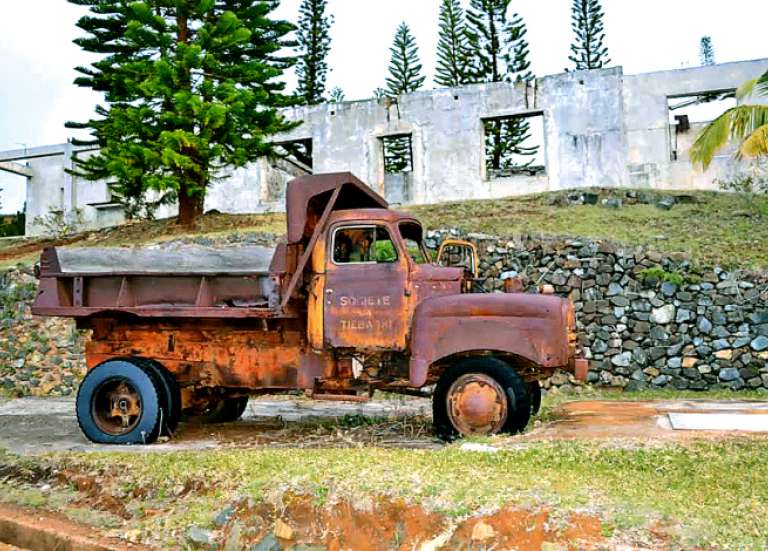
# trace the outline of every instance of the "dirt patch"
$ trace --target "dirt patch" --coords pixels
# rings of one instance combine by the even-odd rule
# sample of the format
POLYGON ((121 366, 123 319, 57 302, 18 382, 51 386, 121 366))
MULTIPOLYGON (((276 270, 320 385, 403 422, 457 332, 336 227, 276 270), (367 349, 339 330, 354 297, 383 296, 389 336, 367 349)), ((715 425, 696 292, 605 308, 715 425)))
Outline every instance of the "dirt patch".
MULTIPOLYGON (((556 420, 517 438, 517 440, 535 441, 540 440, 617 440, 676 441, 696 439, 709 439, 743 435, 738 431, 706 431, 672 430, 667 419, 667 413, 720 413, 727 411, 764 415, 768 413, 763 404, 747 402, 727 401, 687 400, 683 401, 592 401, 568 402, 560 406, 555 412, 556 420)), ((768 434, 749 433, 753 436, 768 438, 768 434)))
POLYGON ((99 535, 94 528, 71 521, 60 515, 36 510, 32 510, 0 504, 0 549, 3 549, 3 544, 18 547, 32 551, 107 551, 149 551, 153 548, 142 545, 124 543, 118 540, 99 535))
POLYGON ((606 543, 601 518, 587 514, 577 513, 555 521, 546 509, 532 511, 510 507, 504 508, 494 514, 476 516, 460 521, 399 500, 393 501, 381 499, 368 504, 355 505, 345 502, 317 506, 309 496, 285 496, 281 508, 263 505, 238 510, 224 529, 224 540, 228 541, 235 537, 239 545, 265 545, 273 540, 288 549, 295 545, 314 546, 331 551, 350 549, 365 551, 379 551, 421 549, 512 549, 538 551, 547 542, 565 549, 594 549, 606 543))

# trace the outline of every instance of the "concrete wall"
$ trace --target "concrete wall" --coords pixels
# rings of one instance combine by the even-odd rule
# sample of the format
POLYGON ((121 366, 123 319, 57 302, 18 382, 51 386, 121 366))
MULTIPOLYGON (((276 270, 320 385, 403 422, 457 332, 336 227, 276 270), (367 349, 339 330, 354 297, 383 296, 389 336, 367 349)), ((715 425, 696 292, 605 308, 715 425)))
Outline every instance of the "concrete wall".
MULTIPOLYGON (((426 203, 473 198, 481 199, 591 186, 696 189, 717 189, 716 177, 740 171, 726 151, 706 174, 693 169, 685 153, 701 125, 694 125, 686 134, 677 133, 678 160, 672 160, 672 138, 676 132, 669 122, 668 98, 731 89, 768 69, 768 59, 757 60, 637 75, 624 75, 621 67, 546 76, 530 84, 495 83, 412 93, 393 100, 371 100, 286 109, 285 118, 304 121, 297 129, 274 138, 277 142, 312 139, 314 172, 351 171, 367 181, 372 188, 395 202, 426 203), (513 115, 542 115, 541 155, 547 168, 543 174, 495 178, 487 173, 484 158, 484 120, 513 115), (385 174, 382 138, 410 133, 412 146, 412 172, 399 175, 385 174)), ((26 163, 34 170, 27 191, 27 232, 31 235, 45 230, 36 220, 53 210, 81 211, 84 227, 100 227, 121 221, 120 205, 112 204, 106 184, 80 181, 65 174, 73 148, 68 144, 17 151, 0 152, 0 160, 26 163)), ((206 208, 229 212, 254 212, 282 209, 285 183, 300 171, 286 163, 275 164, 264 160, 226 174, 208 192, 206 208)), ((158 216, 173 216, 175 207, 159 210, 158 216)))

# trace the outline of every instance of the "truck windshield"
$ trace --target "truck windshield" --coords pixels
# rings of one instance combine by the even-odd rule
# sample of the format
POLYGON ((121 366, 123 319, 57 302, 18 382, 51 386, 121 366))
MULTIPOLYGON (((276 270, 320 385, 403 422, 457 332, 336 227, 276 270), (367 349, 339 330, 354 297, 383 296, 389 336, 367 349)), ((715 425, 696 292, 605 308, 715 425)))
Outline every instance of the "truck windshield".
POLYGON ((403 222, 399 224, 399 229, 407 250, 408 254, 416 264, 424 264, 430 262, 429 257, 424 245, 422 235, 423 231, 421 225, 411 222, 403 222))

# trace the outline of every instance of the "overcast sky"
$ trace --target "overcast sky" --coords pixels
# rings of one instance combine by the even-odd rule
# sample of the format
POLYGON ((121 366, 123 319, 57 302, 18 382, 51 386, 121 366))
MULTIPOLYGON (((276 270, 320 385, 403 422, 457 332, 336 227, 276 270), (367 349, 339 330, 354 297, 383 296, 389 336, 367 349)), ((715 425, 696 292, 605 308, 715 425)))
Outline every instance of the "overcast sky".
MULTIPOLYGON (((2 0, 3 15, 0 19, 0 150, 65 142, 72 132, 63 127, 65 120, 84 120, 89 117, 98 98, 90 92, 73 86, 74 66, 89 63, 92 59, 71 42, 82 33, 74 24, 85 11, 62 0, 2 0)), ((613 65, 621 65, 628 74, 698 65, 699 41, 702 35, 712 35, 717 63, 768 57, 764 34, 765 22, 768 18, 768 2, 763 0, 642 0, 603 0, 608 48, 613 65)), ((400 21, 407 21, 415 35, 427 77, 426 87, 431 87, 434 70, 439 0, 328 0, 329 12, 334 15, 328 87, 340 86, 348 99, 368 98, 375 88, 384 84, 393 34, 400 21)), ((512 0, 511 5, 527 23, 533 69, 539 76, 561 72, 568 65, 569 45, 572 38, 570 23, 570 0, 512 0)), ((7 212, 20 208, 23 201, 23 180, 0 172, 0 211, 7 212)), ((300 0, 283 0, 275 16, 295 21, 300 0)))

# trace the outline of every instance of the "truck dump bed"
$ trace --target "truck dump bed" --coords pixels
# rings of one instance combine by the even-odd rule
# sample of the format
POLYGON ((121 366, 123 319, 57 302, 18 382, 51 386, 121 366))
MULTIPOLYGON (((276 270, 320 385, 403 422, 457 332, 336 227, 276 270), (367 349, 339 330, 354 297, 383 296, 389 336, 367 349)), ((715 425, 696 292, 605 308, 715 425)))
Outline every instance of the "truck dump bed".
POLYGON ((131 248, 48 248, 42 254, 39 271, 40 281, 38 295, 32 307, 33 314, 81 318, 122 315, 155 318, 295 318, 301 315, 303 305, 300 287, 311 252, 331 212, 335 210, 369 208, 388 208, 387 202, 350 173, 334 173, 296 178, 288 183, 286 204, 287 212, 287 241, 273 249, 256 246, 213 248, 194 246, 131 248))
POLYGON ((124 313, 144 316, 197 317, 268 317, 279 302, 279 286, 270 267, 276 249, 258 246, 213 248, 190 245, 171 247, 121 248, 52 248, 44 250, 40 267, 41 282, 35 306, 36 313, 82 317, 102 313, 124 313))

